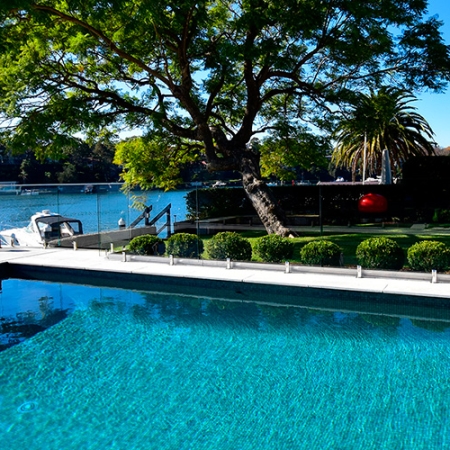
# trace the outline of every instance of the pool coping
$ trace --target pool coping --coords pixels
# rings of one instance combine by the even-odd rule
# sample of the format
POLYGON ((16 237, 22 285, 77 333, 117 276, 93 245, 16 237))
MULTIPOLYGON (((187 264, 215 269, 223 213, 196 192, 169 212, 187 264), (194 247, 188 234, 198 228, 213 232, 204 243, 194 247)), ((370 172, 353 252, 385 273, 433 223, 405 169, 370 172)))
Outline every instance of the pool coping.
POLYGON ((186 277, 202 279, 213 279, 248 282, 255 282, 263 284, 294 285, 305 287, 309 279, 315 287, 335 288, 337 290, 358 290, 362 292, 379 291, 379 280, 388 284, 396 283, 403 288, 396 293, 415 296, 437 296, 450 299, 450 274, 401 271, 372 270, 359 268, 306 266, 297 264, 282 263, 278 264, 252 262, 207 260, 160 256, 143 256, 131 254, 125 252, 111 253, 104 250, 78 250, 58 248, 52 249, 0 250, 0 279, 5 264, 15 267, 22 266, 54 268, 70 271, 76 269, 82 269, 94 272, 105 269, 115 273, 135 273, 163 275, 170 277, 186 277), (326 281, 325 284, 316 282, 319 280, 326 281))
POLYGON ((247 262, 217 261, 131 255, 126 253, 110 253, 98 250, 48 249, 8 252, 0 251, 0 278, 18 278, 149 291, 154 291, 235 301, 353 312, 411 317, 418 317, 422 319, 450 321, 450 275, 438 274, 436 282, 432 283, 431 274, 406 272, 363 270, 359 273, 355 268, 336 268, 247 262))
MULTIPOLYGON (((172 258, 164 256, 144 256, 131 254, 124 252, 120 253, 106 254, 106 258, 126 262, 138 262, 159 263, 171 265, 187 265, 205 267, 212 267, 232 269, 239 269, 262 270, 290 273, 307 273, 349 276, 364 278, 380 278, 393 279, 416 280, 427 281, 433 284, 433 273, 402 271, 375 270, 360 268, 309 266, 297 264, 248 262, 236 261, 225 261, 194 259, 174 257, 172 258)), ((436 282, 450 283, 450 274, 436 273, 436 282)))

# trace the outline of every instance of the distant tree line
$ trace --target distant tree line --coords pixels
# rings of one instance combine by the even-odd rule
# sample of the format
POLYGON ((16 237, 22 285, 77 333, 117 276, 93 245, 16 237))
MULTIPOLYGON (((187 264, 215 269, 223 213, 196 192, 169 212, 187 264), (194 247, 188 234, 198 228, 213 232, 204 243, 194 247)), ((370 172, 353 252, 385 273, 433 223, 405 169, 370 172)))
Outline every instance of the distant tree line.
MULTIPOLYGON (((113 143, 97 143, 93 145, 81 142, 76 146, 68 146, 63 148, 59 158, 54 160, 47 158, 39 160, 32 149, 16 155, 0 143, 0 181, 14 181, 21 184, 121 182, 122 167, 114 163, 114 157, 117 146, 113 143)), ((402 176, 403 182, 433 184, 449 181, 448 174, 450 170, 450 148, 441 148, 435 147, 435 156, 414 157, 402 164, 402 176)), ((200 160, 186 164, 181 170, 178 187, 195 182, 200 182, 205 185, 211 184, 218 180, 229 182, 233 180, 240 186, 240 173, 230 170, 217 173, 209 172, 204 164, 200 160)), ((300 166, 290 168, 291 179, 308 184, 314 184, 319 181, 332 181, 339 177, 349 182, 352 178, 352 173, 348 170, 330 163, 328 167, 313 166, 309 171, 300 166)), ((271 175, 267 181, 278 181, 283 178, 278 178, 271 175)), ((361 181, 360 172, 356 177, 356 181, 361 181)))
POLYGON ((54 160, 47 158, 39 160, 34 151, 28 150, 19 155, 14 155, 5 146, 0 146, 0 181, 14 181, 23 184, 68 183, 78 183, 115 182, 119 181, 121 168, 113 163, 115 148, 113 144, 98 143, 92 146, 85 143, 81 143, 77 146, 62 148, 60 159, 54 160))

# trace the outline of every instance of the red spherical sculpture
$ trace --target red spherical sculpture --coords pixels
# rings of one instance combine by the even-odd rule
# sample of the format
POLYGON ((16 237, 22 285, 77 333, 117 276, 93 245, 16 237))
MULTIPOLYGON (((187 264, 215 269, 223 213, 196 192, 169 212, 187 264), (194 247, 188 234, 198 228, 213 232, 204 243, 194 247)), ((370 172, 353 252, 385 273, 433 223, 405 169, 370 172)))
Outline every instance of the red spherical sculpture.
POLYGON ((380 194, 368 193, 360 198, 358 202, 358 211, 365 213, 383 213, 387 211, 388 207, 388 203, 386 198, 380 194))

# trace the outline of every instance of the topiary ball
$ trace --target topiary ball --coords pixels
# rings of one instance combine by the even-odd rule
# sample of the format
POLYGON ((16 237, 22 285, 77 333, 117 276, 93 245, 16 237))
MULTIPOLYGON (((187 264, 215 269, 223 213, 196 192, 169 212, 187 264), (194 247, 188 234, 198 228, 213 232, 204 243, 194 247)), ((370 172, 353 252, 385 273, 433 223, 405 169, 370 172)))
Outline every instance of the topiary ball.
POLYGON ((233 232, 221 232, 213 236, 210 240, 206 242, 206 249, 208 254, 211 259, 222 260, 229 258, 238 261, 250 261, 252 256, 252 248, 249 241, 237 233, 233 232))
POLYGON ((143 235, 135 237, 131 240, 128 247, 129 251, 141 255, 160 255, 164 254, 165 248, 163 240, 155 235, 143 235))
POLYGON ((196 235, 188 233, 178 233, 171 236, 166 242, 166 254, 171 255, 178 257, 197 258, 203 253, 204 247, 203 241, 196 235))
POLYGON ((429 272, 433 270, 444 271, 450 267, 450 250, 444 243, 431 240, 426 241, 422 241, 412 245, 407 252, 407 258, 408 264, 412 270, 429 272))
POLYGON ((255 253, 262 261, 267 262, 278 263, 287 260, 292 257, 293 251, 293 243, 288 239, 275 234, 269 234, 271 235, 264 236, 256 240, 253 249, 255 253))
POLYGON ((370 269, 400 270, 403 266, 405 258, 404 251, 394 240, 384 237, 377 237, 364 240, 358 246, 356 250, 356 257, 358 262, 362 267, 370 269))
POLYGON ((330 241, 324 240, 316 240, 307 244, 301 249, 300 253, 301 263, 308 265, 333 266, 339 266, 341 257, 342 249, 336 244, 330 241))

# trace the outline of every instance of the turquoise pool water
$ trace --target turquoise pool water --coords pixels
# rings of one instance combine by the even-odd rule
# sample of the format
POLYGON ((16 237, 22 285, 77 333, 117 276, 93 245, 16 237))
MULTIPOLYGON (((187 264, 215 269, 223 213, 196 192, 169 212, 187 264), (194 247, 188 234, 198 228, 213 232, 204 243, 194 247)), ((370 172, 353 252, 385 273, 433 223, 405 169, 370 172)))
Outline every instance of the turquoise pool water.
POLYGON ((140 449, 278 449, 441 449, 450 447, 450 335, 447 323, 412 321, 408 319, 214 301, 199 297, 189 297, 14 280, 5 280, 0 298, 2 322, 10 322, 13 317, 38 324, 44 330, 0 352, 0 449, 140 449), (20 312, 11 307, 13 302, 20 304, 20 312))

